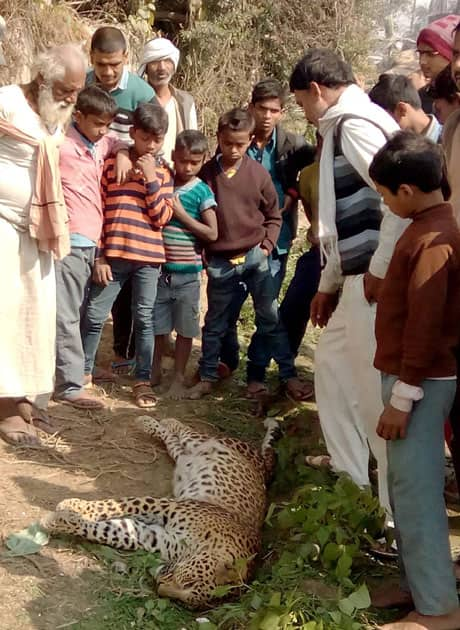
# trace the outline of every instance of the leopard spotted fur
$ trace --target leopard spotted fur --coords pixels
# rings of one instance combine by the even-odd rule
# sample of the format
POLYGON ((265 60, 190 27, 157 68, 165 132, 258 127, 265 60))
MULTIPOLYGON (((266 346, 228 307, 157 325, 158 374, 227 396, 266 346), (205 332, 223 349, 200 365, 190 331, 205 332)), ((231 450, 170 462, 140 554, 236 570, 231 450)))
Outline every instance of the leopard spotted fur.
POLYGON ((260 533, 266 510, 266 480, 273 464, 273 452, 271 443, 276 423, 268 423, 266 435, 260 452, 243 441, 226 437, 213 437, 193 430, 173 418, 160 421, 143 415, 138 420, 143 430, 163 442, 175 465, 173 484, 173 498, 131 497, 118 500, 87 501, 79 499, 68 499, 61 502, 54 513, 44 519, 43 524, 50 532, 65 532, 121 549, 142 549, 159 552, 165 563, 157 576, 158 595, 178 599, 192 607, 200 607, 211 602, 216 586, 248 579, 261 543, 260 533), (234 564, 239 559, 248 561, 240 563, 234 564))

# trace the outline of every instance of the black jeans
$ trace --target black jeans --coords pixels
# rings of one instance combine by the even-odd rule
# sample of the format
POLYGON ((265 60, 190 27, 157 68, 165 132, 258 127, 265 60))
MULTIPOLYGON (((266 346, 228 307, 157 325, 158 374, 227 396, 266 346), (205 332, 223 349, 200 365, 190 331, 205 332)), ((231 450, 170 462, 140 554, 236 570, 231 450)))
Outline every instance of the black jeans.
POLYGON ((130 278, 123 286, 112 307, 113 329, 113 350, 115 354, 126 359, 132 359, 135 355, 135 338, 131 308, 132 296, 132 283, 130 278))
POLYGON ((287 332, 291 351, 296 357, 305 332, 310 316, 310 306, 313 298, 317 292, 320 278, 321 270, 320 252, 319 247, 311 247, 311 249, 301 256, 297 261, 295 271, 280 307, 280 312, 281 320, 287 332))

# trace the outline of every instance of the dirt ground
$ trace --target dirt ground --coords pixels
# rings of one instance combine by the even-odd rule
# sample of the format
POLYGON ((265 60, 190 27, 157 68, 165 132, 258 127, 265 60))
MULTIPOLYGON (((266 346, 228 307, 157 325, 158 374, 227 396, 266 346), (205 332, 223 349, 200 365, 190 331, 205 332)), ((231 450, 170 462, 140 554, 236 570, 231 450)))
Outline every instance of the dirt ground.
MULTIPOLYGON (((45 439, 45 447, 39 450, 17 449, 0 442, 0 535, 4 538, 36 521, 64 498, 77 497, 92 499, 150 494, 158 496, 170 495, 173 465, 160 445, 152 441, 135 426, 134 418, 145 413, 133 404, 129 378, 120 378, 116 385, 93 389, 107 403, 107 409, 99 413, 76 410, 66 405, 51 403, 50 414, 58 429, 58 434, 45 439)), ((99 563, 78 547, 78 543, 65 543, 53 540, 36 555, 14 558, 5 556, 5 546, 0 552, 0 630, 56 630, 73 627, 90 616, 104 587, 104 572, 99 563)), ((206 426, 211 413, 215 417, 220 393, 206 401, 160 401, 152 415, 161 418, 170 416, 206 426)), ((110 360, 111 328, 109 323, 104 331, 99 364, 104 365, 110 360)), ((230 386, 243 411, 249 409, 247 401, 237 399, 242 393, 242 383, 234 382, 230 386)), ((168 382, 168 367, 172 367, 172 360, 166 360, 165 387, 168 382)), ((192 369, 198 357, 198 345, 190 362, 192 369)), ((216 423, 224 428, 227 419, 223 418, 216 423)), ((249 425, 254 422, 249 412, 249 425)))
MULTIPOLYGON (((173 465, 160 445, 138 430, 133 420, 144 413, 132 403, 130 380, 124 377, 115 385, 93 390, 108 404, 105 411, 97 413, 78 411, 66 405, 51 403, 50 413, 58 429, 58 433, 45 440, 45 446, 41 450, 17 449, 0 442, 0 536, 5 537, 35 522, 64 498, 75 497, 90 499, 150 494, 158 496, 170 495, 173 465)), ((15 558, 5 556, 5 546, 0 551, 0 630, 57 630, 76 627, 99 606, 99 596, 107 587, 107 577, 102 566, 75 542, 52 539, 37 555, 15 558)), ((247 424, 249 433, 260 434, 256 419, 251 414, 251 406, 243 397, 243 383, 234 380, 209 400, 176 402, 161 400, 152 414, 159 418, 175 417, 205 428, 212 417, 212 424, 224 429, 230 426, 231 418, 219 412, 219 396, 230 395, 235 399, 235 414, 247 424)), ((315 338, 314 332, 304 345, 298 362, 304 371, 310 372, 315 338)), ((460 512, 450 512, 453 549, 460 552, 460 512)), ((110 357, 111 326, 107 325, 102 343, 101 364, 106 364, 110 357)), ((198 345, 190 361, 192 368, 198 357, 198 345)), ((166 370, 173 364, 167 361, 166 370)), ((166 371, 165 386, 169 383, 166 371)))
MULTIPOLYGON (((50 414, 58 429, 58 434, 46 439, 43 450, 17 449, 0 442, 0 533, 3 538, 30 525, 66 497, 92 499, 119 496, 152 494, 156 496, 170 495, 173 465, 161 447, 136 428, 134 419, 144 413, 132 403, 130 381, 124 377, 117 385, 94 390, 107 402, 107 409, 98 413, 79 411, 62 404, 51 403, 50 414)), ((85 553, 79 553, 76 545, 64 549, 61 542, 52 542, 37 555, 19 558, 10 558, 0 551, 0 630, 55 630, 71 626, 85 616, 96 603, 95 593, 103 587, 100 565, 85 553)), ((155 411, 156 418, 172 416, 199 421, 204 402, 162 402, 155 411)), ((109 349, 111 332, 107 326, 103 348, 109 349)))

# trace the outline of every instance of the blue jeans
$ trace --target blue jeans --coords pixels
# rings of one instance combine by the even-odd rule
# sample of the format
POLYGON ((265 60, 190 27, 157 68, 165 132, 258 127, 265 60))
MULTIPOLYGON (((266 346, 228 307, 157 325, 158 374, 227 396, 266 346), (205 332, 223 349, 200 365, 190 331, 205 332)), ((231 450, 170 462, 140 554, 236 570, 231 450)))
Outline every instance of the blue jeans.
POLYGON ((64 398, 72 394, 77 394, 82 390, 84 383, 84 365, 85 361, 82 341, 81 326, 84 317, 93 267, 95 247, 72 247, 70 252, 64 259, 55 262, 56 284, 56 355, 55 398, 64 398))
MULTIPOLYGON (((237 330, 237 324, 241 309, 249 294, 249 290, 246 284, 242 281, 240 281, 234 292, 234 297, 228 310, 227 319, 227 330, 222 340, 220 359, 224 363, 233 371, 238 367, 239 361, 239 344, 237 330)), ((276 299, 278 298, 285 275, 287 267, 288 253, 279 255, 275 252, 268 257, 268 262, 276 299)), ((278 344, 275 346, 281 350, 281 354, 273 357, 278 364, 280 369, 280 373, 285 375, 284 381, 296 375, 296 371, 294 365, 294 356, 290 357, 288 352, 286 352, 284 344, 287 340, 287 332, 283 330, 279 334, 283 336, 284 342, 278 344)), ((257 369, 257 378, 254 379, 259 382, 263 382, 265 378, 265 370, 257 369)), ((259 349, 257 346, 259 340, 258 337, 255 341, 256 345, 254 349, 255 354, 259 356, 259 349)), ((272 357, 270 357, 265 368, 267 368, 272 357)))
POLYGON ((202 355, 200 362, 200 375, 202 380, 217 381, 217 367, 221 352, 222 341, 228 329, 230 312, 243 282, 252 298, 254 305, 256 330, 252 337, 248 350, 247 378, 249 382, 263 382, 266 369, 273 355, 280 358, 280 376, 283 381, 297 375, 286 342, 286 336, 280 325, 276 292, 269 266, 269 261, 258 245, 247 252, 244 263, 234 266, 226 258, 212 257, 207 268, 208 278, 208 309, 203 330, 202 355))
POLYGON ((128 279, 132 278, 132 308, 136 341, 136 360, 135 377, 139 380, 148 380, 150 376, 154 344, 154 320, 153 316, 156 297, 159 272, 159 267, 142 264, 119 259, 112 259, 110 263, 113 279, 106 287, 94 284, 91 287, 83 330, 83 344, 85 355, 85 374, 92 373, 103 326, 109 314, 113 304, 121 289, 128 279))
MULTIPOLYGON (((458 607, 458 598, 449 542, 448 522, 443 494, 444 486, 444 421, 449 413, 454 398, 456 387, 456 380, 425 380, 421 385, 424 391, 424 398, 413 406, 406 438, 387 442, 389 493, 394 515, 399 555, 402 588, 410 591, 417 611, 421 614, 438 616, 450 613, 458 607)), ((388 404, 396 377, 382 374, 383 403, 388 404)))

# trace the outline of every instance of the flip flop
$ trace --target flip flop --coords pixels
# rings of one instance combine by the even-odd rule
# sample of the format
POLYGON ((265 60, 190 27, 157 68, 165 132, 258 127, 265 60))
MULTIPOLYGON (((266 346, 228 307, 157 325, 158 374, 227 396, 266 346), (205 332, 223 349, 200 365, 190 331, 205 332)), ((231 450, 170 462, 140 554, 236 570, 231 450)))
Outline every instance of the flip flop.
POLYGON ((53 425, 48 415, 44 410, 37 407, 27 399, 17 400, 16 405, 20 415, 25 422, 50 435, 56 434, 56 429, 53 425))
POLYGON ((98 399, 86 396, 83 394, 77 394, 74 396, 68 396, 64 398, 56 398, 55 401, 61 403, 71 406, 77 409, 84 410, 93 410, 98 411, 104 409, 105 407, 104 403, 98 399))
POLYGON ((141 408, 151 408, 155 407, 157 403, 157 399, 152 389, 150 382, 138 382, 133 385, 132 389, 135 400, 137 406, 141 408))
POLYGON ((42 445, 33 425, 29 424, 20 416, 11 416, 0 421, 0 438, 10 445, 18 447, 40 448, 42 445))
POLYGON ((246 393, 246 398, 252 400, 258 400, 262 397, 268 394, 269 390, 268 391, 268 387, 261 383, 260 383, 256 389, 252 390, 249 389, 249 384, 246 393))
POLYGON ((290 385, 290 381, 286 381, 283 385, 284 390, 287 396, 288 396, 297 402, 302 402, 310 400, 314 395, 314 387, 309 383, 298 381, 299 386, 290 385))

